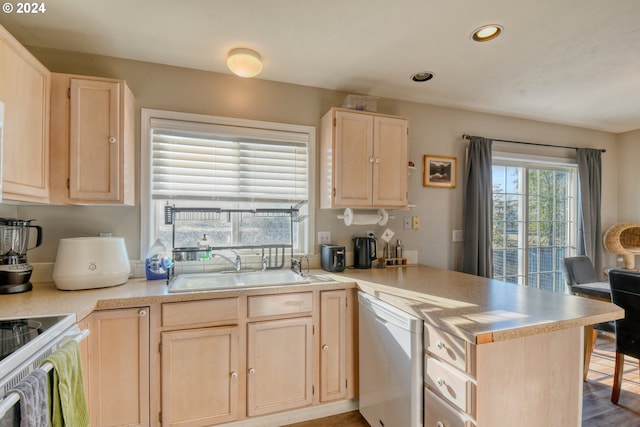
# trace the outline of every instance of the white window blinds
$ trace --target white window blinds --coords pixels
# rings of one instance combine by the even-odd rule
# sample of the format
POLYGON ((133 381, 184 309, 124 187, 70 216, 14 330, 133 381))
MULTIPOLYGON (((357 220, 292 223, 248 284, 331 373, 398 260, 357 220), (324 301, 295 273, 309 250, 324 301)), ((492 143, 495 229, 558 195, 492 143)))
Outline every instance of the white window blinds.
POLYGON ((151 168, 151 195, 153 199, 172 199, 246 201, 295 201, 308 200, 308 157, 309 133, 238 126, 152 118, 150 122, 152 151, 151 168))

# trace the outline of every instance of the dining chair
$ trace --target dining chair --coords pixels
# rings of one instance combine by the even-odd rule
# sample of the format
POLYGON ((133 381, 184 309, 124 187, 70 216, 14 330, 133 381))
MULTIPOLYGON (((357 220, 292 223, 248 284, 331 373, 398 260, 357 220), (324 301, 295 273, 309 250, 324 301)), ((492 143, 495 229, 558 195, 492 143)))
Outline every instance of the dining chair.
MULTIPOLYGON (((600 280, 597 275, 591 259, 587 256, 583 256, 567 257, 563 259, 564 273, 565 283, 569 292, 573 294, 573 285, 597 282, 600 280)), ((595 324, 591 327, 585 327, 585 343, 584 356, 583 381, 587 379, 591 356, 596 343, 598 331, 615 333, 615 323, 613 321, 595 324), (591 342, 586 341, 588 332, 591 336, 591 342)))
POLYGON ((615 321, 616 327, 616 353, 613 388, 611 396, 611 401, 617 404, 620 394, 620 390, 622 381, 625 355, 640 359, 640 272, 631 270, 611 269, 609 272, 609 279, 611 290, 612 302, 625 310, 625 317, 615 321))
POLYGON ((591 260, 588 256, 577 256, 573 257, 567 257, 563 259, 564 267, 564 272, 565 282, 570 292, 572 291, 572 285, 596 282, 600 281, 599 280, 591 260))

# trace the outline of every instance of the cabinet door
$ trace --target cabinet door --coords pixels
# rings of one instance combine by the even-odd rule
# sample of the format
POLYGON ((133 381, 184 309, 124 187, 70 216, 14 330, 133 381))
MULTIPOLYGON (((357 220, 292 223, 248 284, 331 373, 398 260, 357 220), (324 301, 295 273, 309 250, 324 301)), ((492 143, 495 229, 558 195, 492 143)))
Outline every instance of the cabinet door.
POLYGON ((407 168, 408 162, 408 125, 406 119, 386 117, 375 117, 373 139, 374 164, 373 171, 373 205, 383 207, 406 207, 408 203, 408 172, 407 168))
POLYGON ((287 319, 253 323, 248 323, 247 384, 247 406, 248 416, 260 415, 310 405, 312 401, 313 386, 312 381, 312 317, 287 319))
POLYGON ((238 417, 238 396, 239 390, 238 367, 238 357, 239 335, 237 326, 206 328, 162 333, 162 425, 187 427, 206 426, 232 421, 238 417))
POLYGON ((149 323, 148 308, 138 308, 98 311, 91 314, 89 339, 90 389, 91 427, 136 426, 145 427, 149 425, 149 323))
POLYGON ((334 207, 364 207, 371 206, 372 200, 372 169, 374 160, 372 143, 373 139, 373 115, 336 111, 334 151, 334 207))
POLYGON ((320 292, 320 344, 321 348, 320 359, 320 401, 324 402, 346 398, 347 374, 346 370, 347 348, 347 290, 342 290, 320 292))
POLYGON ((50 72, 41 64, 0 25, 0 99, 4 104, 4 122, 2 140, 2 191, 5 198, 13 200, 41 202, 49 202, 49 96, 50 72))
POLYGON ((70 86, 70 127, 69 166, 70 173, 69 184, 69 198, 75 200, 118 201, 120 197, 119 167, 120 159, 120 134, 120 86, 119 82, 88 80, 72 78, 70 86))

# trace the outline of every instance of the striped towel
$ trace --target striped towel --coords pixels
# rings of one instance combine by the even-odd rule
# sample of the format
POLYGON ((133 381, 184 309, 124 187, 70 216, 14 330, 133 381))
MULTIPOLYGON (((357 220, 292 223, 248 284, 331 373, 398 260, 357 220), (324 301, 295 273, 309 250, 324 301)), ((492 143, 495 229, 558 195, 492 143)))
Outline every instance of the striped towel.
POLYGON ((20 397, 19 403, 20 409, 20 427, 49 427, 49 411, 47 391, 47 373, 41 369, 36 369, 19 382, 12 391, 18 393, 20 397))
POLYGON ((51 427, 90 427, 87 405, 84 393, 79 348, 78 342, 71 340, 47 358, 43 363, 50 362, 54 367, 50 374, 50 393, 51 427))

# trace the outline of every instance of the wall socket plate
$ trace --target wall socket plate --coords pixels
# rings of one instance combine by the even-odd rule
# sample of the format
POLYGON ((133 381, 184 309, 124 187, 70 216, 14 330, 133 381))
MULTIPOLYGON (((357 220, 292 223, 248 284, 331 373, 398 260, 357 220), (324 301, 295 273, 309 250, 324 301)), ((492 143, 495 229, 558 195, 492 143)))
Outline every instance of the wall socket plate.
POLYGON ((407 230, 411 230, 412 228, 412 217, 410 216, 404 216, 403 219, 403 229, 407 230))
POLYGON ((464 235, 463 230, 452 230, 452 241, 455 242, 462 242, 464 238, 464 235))
POLYGON ((317 243, 321 245, 324 244, 330 244, 331 242, 331 232, 329 231, 320 231, 319 230, 318 235, 317 243))

